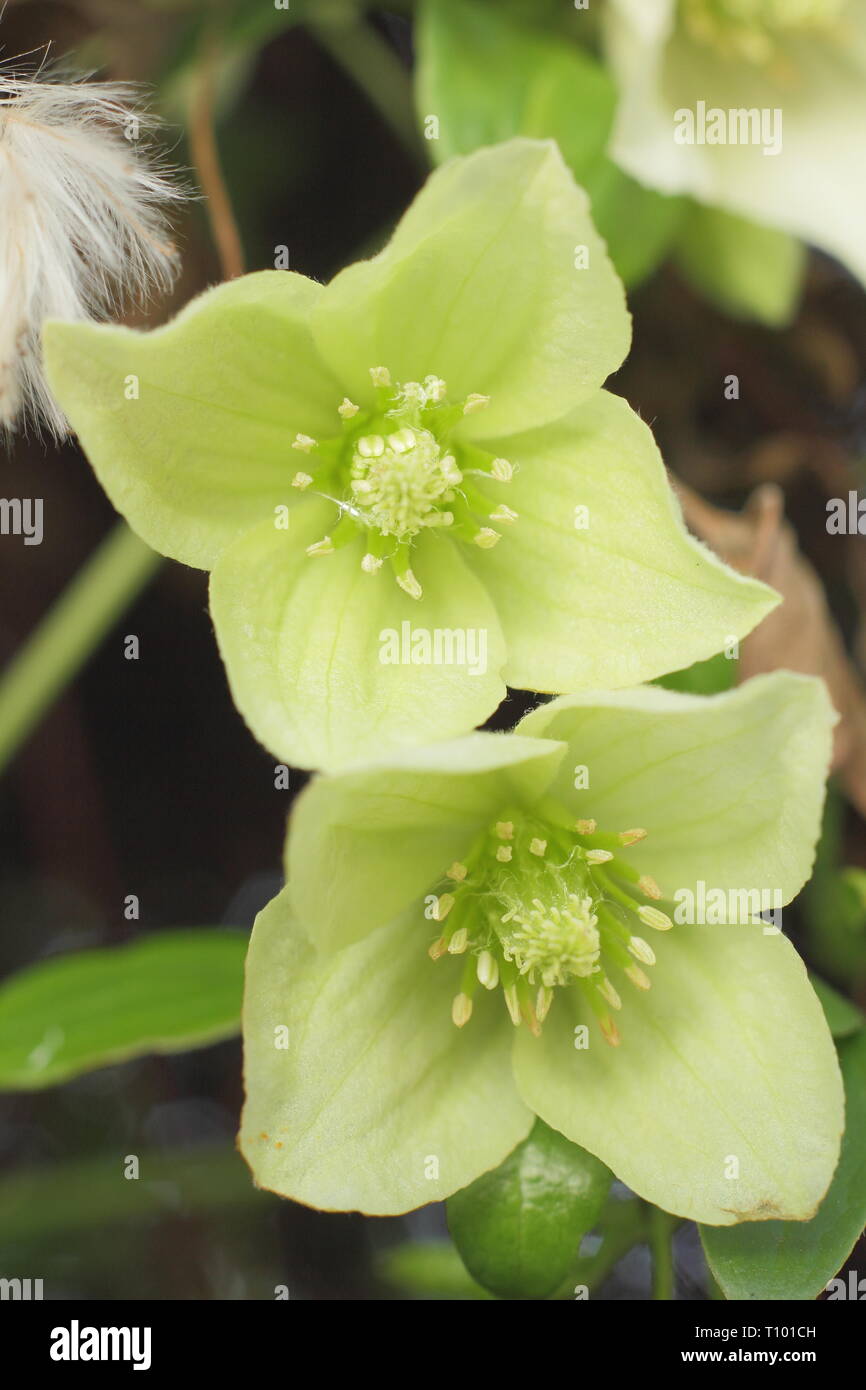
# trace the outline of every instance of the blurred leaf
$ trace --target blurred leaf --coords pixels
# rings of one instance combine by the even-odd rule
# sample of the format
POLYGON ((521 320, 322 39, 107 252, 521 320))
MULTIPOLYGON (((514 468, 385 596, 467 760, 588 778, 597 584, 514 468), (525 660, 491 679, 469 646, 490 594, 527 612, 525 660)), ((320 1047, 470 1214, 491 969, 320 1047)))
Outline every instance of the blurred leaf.
POLYGON ((594 220, 622 277, 630 284, 645 276, 658 262, 672 238, 680 213, 680 202, 645 189, 617 168, 605 154, 616 103, 615 85, 603 66, 580 46, 518 22, 505 11, 470 0, 424 0, 416 33, 419 58, 416 82, 416 104, 421 121, 433 114, 439 119, 439 138, 428 141, 432 158, 438 162, 517 135, 555 139, 576 178, 590 195, 594 220))
POLYGON ((436 163, 518 135, 556 138, 577 179, 602 155, 610 132, 616 100, 614 85, 603 68, 583 51, 509 19, 501 10, 482 6, 474 0, 428 0, 420 7, 417 37, 419 56, 416 105, 422 122, 429 113, 439 117, 439 139, 428 141, 436 163))
POLYGON ((626 286, 635 287, 653 271, 669 251, 682 216, 683 199, 663 195, 640 184, 605 156, 588 171, 585 183, 591 198, 594 220, 608 247, 609 253, 626 286))
POLYGON ((799 240, 777 229, 759 225, 731 213, 692 202, 688 205, 677 235, 676 258, 681 269, 698 291, 724 311, 739 318, 753 319, 772 327, 781 327, 789 323, 796 313, 805 271, 806 250, 799 240))
POLYGON ((49 959, 17 974, 0 986, 0 1089, 38 1089, 97 1068, 151 1052, 174 1052, 199 1047, 239 1032, 244 960, 248 939, 246 933, 221 929, 199 929, 158 932, 123 947, 80 952, 49 959))
POLYGON ((824 1011, 828 1026, 835 1039, 849 1036, 862 1028, 866 1019, 861 1011, 846 998, 821 979, 810 972, 810 980, 824 1011))
POLYGON ((686 669, 659 677, 654 683, 668 689, 694 694, 709 695, 732 689, 736 682, 738 664, 735 659, 730 659, 723 653, 719 653, 712 657, 697 663, 686 669))
POLYGON ((866 1224, 866 1033, 862 1032, 840 1044, 840 1062, 846 1087, 847 1121, 840 1160, 833 1182, 815 1217, 807 1222, 770 1221, 723 1227, 701 1227, 701 1237, 710 1268, 728 1300, 814 1300, 842 1267, 866 1224))
POLYGON ((576 1258, 582 1236, 595 1224, 611 1182, 611 1173, 600 1161, 538 1120, 528 1136, 496 1170, 486 1173, 447 1201, 448 1226, 467 1269, 481 1285, 503 1298, 543 1299, 556 1291, 576 1258))
POLYGON ((166 1212, 196 1212, 277 1200, 253 1186, 246 1166, 229 1141, 222 1146, 204 1146, 189 1152, 137 1152, 139 1178, 124 1178, 125 1157, 121 1150, 69 1163, 36 1165, 0 1180, 0 1254, 5 1262, 11 1247, 45 1243, 55 1250, 76 1233, 105 1229, 110 1223, 147 1220, 166 1212))
POLYGON ((424 1242, 411 1242, 391 1248, 378 1256, 377 1265, 380 1278, 385 1282, 416 1297, 440 1300, 491 1300, 491 1295, 474 1281, 467 1272, 454 1246, 445 1240, 424 1242))

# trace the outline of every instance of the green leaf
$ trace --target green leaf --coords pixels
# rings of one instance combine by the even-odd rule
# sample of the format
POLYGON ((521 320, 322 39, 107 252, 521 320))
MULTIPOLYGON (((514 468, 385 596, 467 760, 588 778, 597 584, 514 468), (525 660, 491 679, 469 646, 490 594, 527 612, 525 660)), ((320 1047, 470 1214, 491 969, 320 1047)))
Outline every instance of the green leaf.
POLYGON ((447 1206, 449 1228, 468 1271, 486 1288, 503 1298, 544 1299, 556 1290, 575 1259, 582 1236, 594 1226, 612 1181, 610 1171, 597 1159, 538 1120, 527 1138, 501 1164, 449 1199, 447 1206))
POLYGON ((866 1021, 862 1012, 846 998, 814 974, 810 973, 811 983, 822 1005, 828 1025, 834 1038, 843 1038, 859 1031, 866 1021))
POLYGON ((490 1300, 491 1296, 470 1277, 453 1244, 443 1241, 408 1242, 385 1251, 378 1256, 376 1262, 379 1276, 383 1281, 401 1291, 420 1299, 451 1300, 490 1300))
POLYGON ((737 659, 730 659, 721 652, 707 659, 682 670, 663 675, 657 679, 656 683, 664 688, 699 695, 710 695, 719 693, 733 688, 736 683, 738 664, 737 659))
POLYGON ((197 929, 158 932, 126 946, 73 953, 44 961, 12 977, 0 989, 0 1088, 31 1090, 49 1086, 94 1069, 152 1052, 170 1053, 200 1047, 239 1032, 244 959, 248 939, 245 933, 222 929, 197 929))
POLYGON ((806 253, 802 243, 787 233, 752 222, 728 212, 691 203, 677 235, 677 259, 683 272, 700 292, 724 311, 774 327, 785 326, 795 315, 805 273, 806 253))
POLYGON ((604 157, 587 170, 582 181, 590 197, 594 221, 607 246, 609 255, 626 286, 633 288, 649 275, 662 260, 672 244, 683 213, 684 200, 666 196, 643 185, 622 170, 611 159, 604 157))
POLYGON ((671 240, 680 215, 680 202, 650 191, 619 169, 605 154, 616 106, 616 91, 610 76, 594 57, 564 37, 523 24, 498 6, 487 7, 465 0, 425 0, 417 26, 418 65, 416 100, 420 121, 438 115, 439 135, 427 143, 435 162, 519 135, 556 139, 568 167, 590 195, 594 220, 625 283, 637 283, 657 264, 671 240))
POLYGON ((701 1237, 711 1270, 728 1299, 814 1300, 843 1265, 866 1223, 866 1033, 862 1032, 839 1046, 840 1063, 846 1090, 847 1122, 839 1164, 833 1182, 815 1217, 809 1223, 769 1221, 730 1228, 701 1227, 701 1237))
POLYGON ((430 153, 437 163, 519 135, 556 139, 564 157, 578 180, 603 153, 612 127, 616 98, 615 86, 601 65, 579 47, 519 23, 498 6, 486 8, 471 0, 428 0, 421 6, 417 32, 419 60, 415 95, 421 122, 431 113, 439 117, 439 139, 429 140, 430 153))

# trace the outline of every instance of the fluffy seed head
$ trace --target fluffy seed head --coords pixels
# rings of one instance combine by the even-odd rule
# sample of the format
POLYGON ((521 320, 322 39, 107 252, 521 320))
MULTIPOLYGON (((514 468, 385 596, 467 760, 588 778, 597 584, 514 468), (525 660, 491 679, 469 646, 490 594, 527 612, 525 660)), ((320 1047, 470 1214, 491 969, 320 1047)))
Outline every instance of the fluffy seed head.
POLYGON ((140 111, 135 91, 119 84, 55 80, 55 75, 17 76, 0 71, 0 425, 10 428, 19 423, 46 427, 58 438, 67 432, 66 423, 46 384, 41 358, 40 334, 46 319, 79 320, 111 317, 123 303, 169 287, 177 270, 176 251, 167 233, 164 208, 187 195, 149 155, 146 137, 154 122, 140 111))

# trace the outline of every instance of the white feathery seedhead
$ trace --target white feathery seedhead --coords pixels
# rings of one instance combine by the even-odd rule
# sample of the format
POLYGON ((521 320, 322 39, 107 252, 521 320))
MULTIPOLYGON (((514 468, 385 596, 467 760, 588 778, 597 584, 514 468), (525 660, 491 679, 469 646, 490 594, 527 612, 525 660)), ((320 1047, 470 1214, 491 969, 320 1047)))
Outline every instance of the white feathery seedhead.
POLYGON ((78 320, 110 317, 122 304, 170 287, 177 269, 176 251, 169 236, 164 208, 187 195, 152 158, 145 137, 155 122, 140 111, 136 90, 120 84, 54 80, 51 75, 16 76, 0 71, 0 428, 19 424, 45 426, 58 438, 68 431, 64 417, 48 388, 41 363, 41 330, 47 319, 78 320))

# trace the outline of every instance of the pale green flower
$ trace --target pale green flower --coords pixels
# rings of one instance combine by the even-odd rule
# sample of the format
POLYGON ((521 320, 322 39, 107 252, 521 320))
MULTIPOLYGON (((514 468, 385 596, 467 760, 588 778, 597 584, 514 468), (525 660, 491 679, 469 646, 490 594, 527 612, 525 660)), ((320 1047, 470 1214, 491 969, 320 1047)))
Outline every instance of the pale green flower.
POLYGON ((676 907, 704 884, 736 904, 744 889, 788 904, 811 872, 834 717, 823 685, 810 679, 778 673, 719 696, 703 698, 657 689, 562 698, 531 713, 512 735, 478 734, 314 781, 297 802, 287 849, 288 886, 258 918, 249 953, 244 1018, 246 1099, 240 1142, 258 1184, 313 1206, 391 1214, 446 1197, 501 1161, 528 1133, 535 1115, 596 1155, 640 1195, 672 1212, 714 1225, 769 1218, 807 1219, 822 1198, 836 1165, 843 1117, 842 1087, 830 1033, 802 963, 786 937, 737 909, 716 925, 672 925, 676 907))
POLYGON ((860 175, 866 131, 866 9, 861 0, 606 0, 603 12, 606 51, 620 88, 620 103, 611 153, 626 170, 647 185, 669 194, 688 193, 701 202, 791 233, 834 254, 862 279, 866 281, 866 183, 860 175), (691 112, 696 121, 694 143, 683 143, 675 133, 678 124, 685 134, 684 112, 691 112))
POLYGON ((188 564, 212 569, 211 608, 234 699, 260 741, 293 765, 331 768, 400 745, 453 736, 490 716, 506 685, 548 691, 631 685, 711 655, 753 628, 775 601, 766 587, 737 576, 686 534, 650 432, 621 399, 600 389, 627 352, 630 331, 622 289, 589 218, 586 201, 552 143, 519 139, 449 163, 430 178, 379 257, 344 270, 326 289, 292 272, 259 272, 206 293, 167 327, 151 333, 56 323, 45 332, 49 378, 110 498, 149 545, 188 564))

